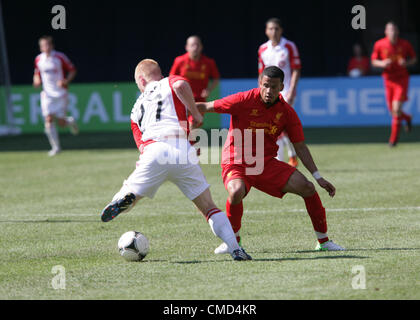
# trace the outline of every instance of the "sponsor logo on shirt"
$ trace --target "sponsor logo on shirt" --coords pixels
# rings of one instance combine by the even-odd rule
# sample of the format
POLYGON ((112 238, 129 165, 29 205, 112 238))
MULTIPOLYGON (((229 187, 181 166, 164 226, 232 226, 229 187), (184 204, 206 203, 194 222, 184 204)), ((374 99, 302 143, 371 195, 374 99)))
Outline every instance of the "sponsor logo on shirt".
POLYGON ((259 114, 258 113, 258 109, 252 109, 250 115, 253 116, 258 116, 259 114))
POLYGON ((280 119, 283 114, 284 113, 277 113, 275 117, 275 118, 274 122, 277 123, 278 123, 280 119))

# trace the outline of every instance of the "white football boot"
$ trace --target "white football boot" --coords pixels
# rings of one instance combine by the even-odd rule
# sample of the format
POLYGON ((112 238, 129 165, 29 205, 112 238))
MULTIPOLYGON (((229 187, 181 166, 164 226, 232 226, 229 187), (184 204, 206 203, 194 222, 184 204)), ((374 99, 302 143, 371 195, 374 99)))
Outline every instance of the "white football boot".
POLYGON ((52 149, 48 152, 48 156, 52 157, 56 155, 61 152, 61 149, 54 148, 52 149))
POLYGON ((330 240, 320 244, 319 241, 315 249, 317 251, 343 251, 346 249, 336 244, 331 240, 330 240))
POLYGON ((68 116, 67 121, 70 131, 70 133, 73 135, 78 135, 79 131, 78 125, 73 117, 69 117, 68 116))
POLYGON ((227 244, 223 242, 222 244, 217 247, 214 251, 215 254, 230 254, 228 247, 228 245, 227 244))

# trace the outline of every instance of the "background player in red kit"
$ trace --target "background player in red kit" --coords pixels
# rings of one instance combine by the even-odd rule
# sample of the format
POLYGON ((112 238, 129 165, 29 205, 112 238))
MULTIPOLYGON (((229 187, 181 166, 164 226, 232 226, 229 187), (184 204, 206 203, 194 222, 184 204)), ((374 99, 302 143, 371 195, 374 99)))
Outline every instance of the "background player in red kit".
MULTIPOLYGON (((328 239, 325 210, 314 185, 301 173, 295 168, 284 162, 277 160, 277 138, 285 130, 295 147, 296 151, 304 166, 312 173, 318 184, 328 192, 332 198, 335 194, 335 187, 321 176, 304 141, 304 136, 301 123, 294 109, 285 101, 280 92, 283 88, 284 72, 275 66, 265 68, 259 79, 259 87, 245 92, 241 92, 212 102, 201 103, 197 105, 201 113, 209 112, 226 113, 232 114, 228 137, 222 151, 222 175, 225 187, 229 194, 226 204, 227 214, 236 235, 240 241, 239 233, 243 211, 242 200, 253 186, 254 187, 274 197, 282 198, 285 193, 295 193, 303 198, 318 239, 317 250, 345 250, 328 239), (263 171, 257 175, 247 174, 247 169, 253 166, 244 160, 245 148, 252 148, 252 154, 256 154, 256 137, 258 129, 264 129, 264 152, 261 159, 255 160, 264 162, 263 171), (252 130, 253 139, 249 141, 243 138, 246 130, 252 130), (237 134, 238 129, 242 134, 240 139, 237 134)), ((227 245, 223 244, 216 248, 215 253, 228 253, 227 245)))
POLYGON ((205 102, 210 93, 216 88, 219 82, 220 75, 218 69, 214 60, 202 54, 203 49, 202 40, 196 35, 188 37, 185 48, 187 52, 180 56, 176 57, 170 71, 170 75, 178 75, 188 79, 192 89, 195 101, 200 102, 205 102))
POLYGON ((351 77, 357 77, 364 76, 368 74, 370 69, 370 60, 368 56, 364 53, 364 49, 361 44, 357 43, 356 42, 353 46, 353 55, 350 59, 347 68, 347 74, 351 77))
MULTIPOLYGON (((276 18, 271 18, 266 23, 266 27, 265 31, 266 35, 269 40, 260 46, 258 52, 258 71, 260 75, 263 72, 264 68, 270 66, 278 66, 284 73, 284 87, 281 93, 288 104, 293 106, 296 95, 297 84, 300 77, 301 63, 298 50, 294 42, 287 39, 283 36, 283 29, 280 19, 276 18)), ((281 134, 277 142, 278 146, 278 159, 282 161, 284 160, 284 147, 288 148, 289 164, 295 167, 298 165, 295 149, 286 134, 281 134)))
POLYGON ((371 57, 372 65, 383 69, 383 75, 387 104, 392 116, 391 134, 389 140, 389 145, 392 147, 396 145, 398 141, 401 124, 402 120, 406 122, 406 130, 411 131, 411 116, 405 113, 402 108, 404 102, 407 101, 407 96, 409 77, 407 68, 417 63, 416 55, 413 48, 409 42, 403 39, 399 38, 399 32, 398 28, 394 22, 390 22, 386 24, 385 31, 386 36, 375 43, 371 57))
MULTIPOLYGON (((177 75, 186 78, 189 82, 196 102, 205 102, 210 94, 218 85, 220 76, 218 69, 214 60, 202 54, 203 46, 200 37, 194 35, 187 38, 185 49, 186 49, 186 53, 180 56, 176 57, 170 71, 171 76, 177 75)), ((195 144, 195 138, 192 134, 189 139, 192 144, 195 144)), ((192 124, 193 118, 190 114, 188 117, 188 121, 192 124)), ((197 149, 198 156, 201 150, 197 149)))

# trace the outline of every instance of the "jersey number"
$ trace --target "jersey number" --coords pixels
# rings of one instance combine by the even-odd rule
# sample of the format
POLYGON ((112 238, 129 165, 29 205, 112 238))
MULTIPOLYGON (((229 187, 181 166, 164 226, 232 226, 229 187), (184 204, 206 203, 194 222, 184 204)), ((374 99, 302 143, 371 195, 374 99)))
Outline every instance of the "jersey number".
POLYGON ((158 101, 157 105, 158 105, 156 113, 156 121, 160 121, 161 116, 161 112, 163 103, 162 101, 158 101))

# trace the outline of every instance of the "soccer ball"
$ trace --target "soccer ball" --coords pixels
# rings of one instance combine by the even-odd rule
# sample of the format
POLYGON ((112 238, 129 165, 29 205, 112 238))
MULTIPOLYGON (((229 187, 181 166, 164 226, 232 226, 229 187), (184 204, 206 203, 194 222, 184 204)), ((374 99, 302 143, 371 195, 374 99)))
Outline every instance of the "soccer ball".
POLYGON ((149 251, 149 242, 146 236, 139 232, 135 231, 128 231, 121 236, 118 242, 118 249, 120 254, 125 260, 130 261, 139 261, 143 260, 149 251))

